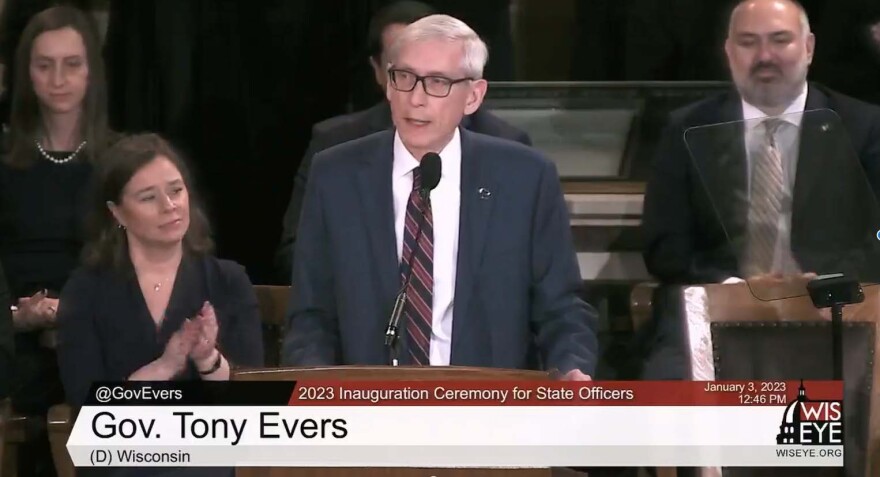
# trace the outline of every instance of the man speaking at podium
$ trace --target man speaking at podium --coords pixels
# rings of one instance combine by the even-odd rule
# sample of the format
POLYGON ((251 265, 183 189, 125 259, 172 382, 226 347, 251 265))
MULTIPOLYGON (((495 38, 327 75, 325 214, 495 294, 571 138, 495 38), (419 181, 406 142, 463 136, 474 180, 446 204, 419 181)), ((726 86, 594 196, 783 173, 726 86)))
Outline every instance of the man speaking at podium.
POLYGON ((534 150, 514 142, 473 133, 458 127, 463 117, 479 108, 488 86, 481 74, 489 52, 473 29, 453 17, 434 14, 409 25, 396 39, 389 53, 387 96, 395 128, 327 149, 316 156, 307 187, 295 250, 292 293, 282 360, 286 365, 386 364, 397 358, 402 365, 453 365, 529 369, 555 369, 567 379, 589 379, 597 365, 596 312, 578 297, 582 282, 572 242, 569 219, 555 166, 534 150))

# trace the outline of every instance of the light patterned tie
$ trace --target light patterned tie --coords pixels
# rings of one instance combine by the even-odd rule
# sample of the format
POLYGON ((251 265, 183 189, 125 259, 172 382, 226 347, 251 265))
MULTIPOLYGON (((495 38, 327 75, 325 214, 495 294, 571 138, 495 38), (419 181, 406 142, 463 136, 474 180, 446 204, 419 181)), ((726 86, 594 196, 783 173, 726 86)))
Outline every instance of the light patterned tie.
POLYGON ((761 153, 756 155, 752 164, 750 205, 748 214, 746 259, 743 268, 746 277, 769 273, 772 269, 779 230, 779 219, 782 213, 782 202, 784 198, 784 179, 781 154, 778 148, 774 137, 783 121, 776 119, 768 119, 762 122, 765 132, 765 138, 761 146, 761 153))

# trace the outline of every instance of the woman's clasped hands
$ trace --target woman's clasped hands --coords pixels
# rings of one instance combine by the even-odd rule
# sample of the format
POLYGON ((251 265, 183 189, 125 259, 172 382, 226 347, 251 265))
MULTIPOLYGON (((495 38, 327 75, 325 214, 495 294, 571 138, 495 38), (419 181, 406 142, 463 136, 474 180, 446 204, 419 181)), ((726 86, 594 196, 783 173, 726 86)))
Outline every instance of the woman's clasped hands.
POLYGON ((212 368, 219 358, 219 351, 217 347, 218 325, 214 308, 209 302, 205 302, 195 317, 185 321, 179 330, 174 333, 167 344, 161 359, 165 365, 171 369, 175 375, 185 370, 189 359, 193 362, 197 370, 204 374, 212 368))

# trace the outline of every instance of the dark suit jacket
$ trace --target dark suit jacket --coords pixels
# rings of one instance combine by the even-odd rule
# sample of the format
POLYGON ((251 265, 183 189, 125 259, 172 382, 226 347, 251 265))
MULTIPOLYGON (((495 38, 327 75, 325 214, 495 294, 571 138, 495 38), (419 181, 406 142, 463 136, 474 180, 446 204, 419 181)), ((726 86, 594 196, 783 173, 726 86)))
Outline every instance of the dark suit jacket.
MULTIPOLYGON (((555 166, 534 150, 522 145, 461 129, 462 158, 460 228, 450 364, 525 369, 540 366, 565 372, 577 368, 590 375, 595 371, 597 350, 595 310, 578 298, 582 283, 572 242, 569 219, 555 166), (483 200, 477 192, 482 187, 492 192, 483 200)), ((394 226, 392 186, 393 131, 388 130, 337 146, 316 155, 309 180, 295 252, 292 294, 282 360, 293 365, 386 364, 389 358, 382 338, 400 283, 394 226)))
MULTIPOLYGON (((147 308, 136 277, 131 273, 81 268, 72 275, 62 291, 57 318, 59 336, 58 353, 59 367, 67 401, 76 406, 82 405, 92 384, 99 381, 124 381, 134 372, 161 356, 170 338, 181 326, 185 319, 195 316, 205 301, 210 301, 215 308, 219 327, 218 347, 232 365, 263 366, 263 349, 258 305, 255 293, 244 268, 233 262, 207 257, 184 257, 178 270, 165 318, 158 332, 147 308)), ((192 363, 182 379, 199 379, 192 363)))
MULTIPOLYGON (((332 146, 369 135, 393 127, 390 108, 387 102, 383 101, 369 109, 346 115, 334 117, 317 124, 313 127, 312 138, 297 172, 290 201, 283 220, 283 229, 280 243, 276 253, 276 268, 280 279, 285 283, 290 283, 293 257, 293 249, 305 193, 307 180, 314 155, 332 146)), ((461 126, 475 132, 519 142, 531 146, 531 140, 526 133, 506 123, 489 112, 480 109, 473 114, 464 118, 461 126)))
MULTIPOLYGON (((747 171, 743 130, 741 125, 689 133, 687 145, 684 132, 693 127, 742 120, 741 98, 732 91, 674 111, 660 144, 646 192, 642 226, 646 241, 644 256, 649 271, 665 283, 712 283, 739 274, 738 257, 742 251, 748 201, 736 192, 746 190, 747 171)), ((805 270, 819 273, 837 271, 864 274, 868 264, 860 254, 868 250, 875 257, 877 222, 876 197, 880 187, 880 109, 810 83, 805 110, 825 110, 803 116, 792 212, 792 251, 805 270), (846 131, 827 130, 836 125, 846 131)))
POLYGON ((6 398, 11 393, 10 384, 12 381, 12 372, 14 352, 14 330, 13 326, 10 306, 12 301, 5 274, 0 265, 0 399, 6 398))

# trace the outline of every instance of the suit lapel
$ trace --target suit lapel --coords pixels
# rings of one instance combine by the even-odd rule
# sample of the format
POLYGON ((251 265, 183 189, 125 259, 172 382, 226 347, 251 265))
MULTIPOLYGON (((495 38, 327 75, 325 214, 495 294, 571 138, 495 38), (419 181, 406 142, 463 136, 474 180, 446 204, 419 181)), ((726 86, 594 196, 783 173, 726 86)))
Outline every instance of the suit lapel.
POLYGON ((728 240, 736 241, 736 237, 741 236, 745 226, 748 198, 747 193, 748 175, 744 128, 741 103, 737 94, 730 94, 721 106, 717 116, 706 121, 709 126, 695 128, 685 133, 686 141, 703 190, 708 197, 715 220, 721 224, 728 240))
MULTIPOLYGON (((835 152, 827 150, 832 146, 833 140, 829 142, 825 133, 843 127, 836 114, 827 110, 829 106, 827 96, 817 88, 809 86, 804 115, 801 124, 797 163, 792 210, 793 215, 804 208, 811 191, 824 175, 815 173, 823 168, 821 163, 824 158, 834 157, 835 152)), ((851 158, 837 158, 841 160, 851 160, 851 158)), ((842 130, 831 133, 843 134, 842 130)), ((839 157, 841 151, 835 151, 839 157)))
POLYGON ((472 320, 481 318, 469 315, 471 300, 482 261, 488 225, 493 207, 501 193, 496 182, 486 169, 486 164, 474 142, 473 134, 461 127, 461 175, 459 245, 456 273, 454 318, 453 323, 451 358, 453 364, 462 361, 461 337, 467 335, 468 331, 474 324, 472 320))
POLYGON ((367 226, 374 264, 372 268, 376 271, 383 296, 393 299, 399 288, 399 273, 394 225, 392 180, 393 146, 394 132, 385 133, 378 149, 374 151, 365 151, 364 159, 358 172, 358 186, 364 222, 367 226))

